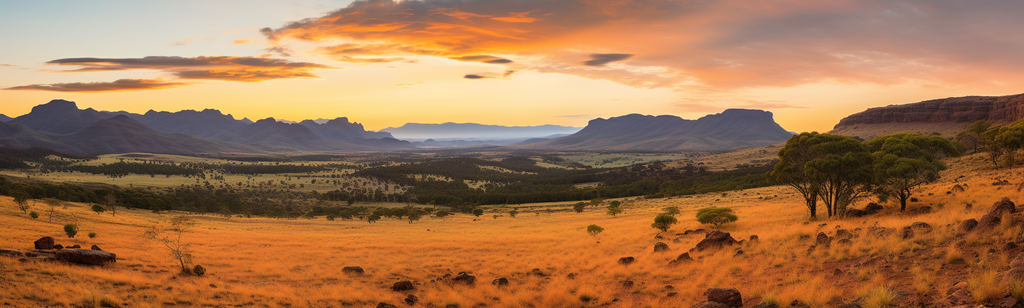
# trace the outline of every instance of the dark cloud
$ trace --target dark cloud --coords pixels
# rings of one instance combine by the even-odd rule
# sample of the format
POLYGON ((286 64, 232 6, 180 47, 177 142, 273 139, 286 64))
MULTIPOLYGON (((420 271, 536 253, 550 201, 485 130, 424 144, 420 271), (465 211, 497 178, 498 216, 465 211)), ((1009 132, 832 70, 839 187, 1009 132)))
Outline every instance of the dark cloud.
POLYGON ((39 84, 7 88, 4 90, 29 90, 44 91, 67 92, 105 92, 126 91, 149 90, 169 88, 185 85, 185 83, 170 82, 148 79, 121 79, 113 82, 72 83, 43 84, 39 84))
POLYGON ((499 75, 491 73, 485 74, 469 74, 464 76, 464 78, 469 79, 484 79, 488 78, 499 79, 508 79, 516 71, 512 70, 508 70, 503 73, 499 75))
POLYGON ((470 56, 451 57, 450 59, 467 62, 479 62, 491 64, 505 64, 514 62, 508 59, 498 57, 490 55, 474 55, 470 56))
POLYGON ((480 75, 472 74, 468 74, 463 77, 466 79, 478 79, 491 78, 495 78, 493 77, 489 77, 480 75))
POLYGON ((608 63, 613 62, 625 60, 633 56, 633 54, 593 54, 589 56, 593 59, 583 62, 584 65, 591 66, 602 66, 608 63))
POLYGON ((235 57, 223 56, 201 57, 181 57, 151 56, 142 58, 70 58, 53 60, 46 63, 64 66, 76 66, 80 68, 61 72, 119 71, 143 69, 160 70, 184 79, 202 79, 249 82, 288 78, 316 78, 311 70, 331 68, 325 65, 303 62, 291 62, 286 60, 261 57, 235 57))
POLYGON ((291 56, 291 52, 287 47, 281 46, 271 46, 273 47, 266 48, 265 51, 278 54, 278 55, 282 56, 287 57, 291 56))

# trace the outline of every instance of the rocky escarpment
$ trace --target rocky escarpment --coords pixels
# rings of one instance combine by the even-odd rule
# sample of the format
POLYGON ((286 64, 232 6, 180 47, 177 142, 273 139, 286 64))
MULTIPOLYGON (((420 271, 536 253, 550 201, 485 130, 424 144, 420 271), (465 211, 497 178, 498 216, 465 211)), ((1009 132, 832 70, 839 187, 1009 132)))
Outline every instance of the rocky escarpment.
POLYGON ((1009 122, 1024 118, 1024 94, 1005 96, 973 96, 938 99, 908 104, 871 108, 865 111, 848 116, 840 121, 834 128, 838 129, 861 124, 909 123, 932 122, 972 122, 980 120, 986 120, 990 122, 1009 122))

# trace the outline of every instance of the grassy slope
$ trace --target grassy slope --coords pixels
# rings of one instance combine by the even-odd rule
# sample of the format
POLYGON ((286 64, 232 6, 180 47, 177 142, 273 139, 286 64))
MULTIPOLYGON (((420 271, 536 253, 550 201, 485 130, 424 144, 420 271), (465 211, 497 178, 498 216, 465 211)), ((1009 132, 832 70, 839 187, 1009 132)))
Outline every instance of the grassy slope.
POLYGON ((420 305, 472 307, 480 303, 492 307, 687 307, 702 300, 702 293, 709 287, 738 287, 749 307, 767 297, 786 303, 796 299, 820 308, 859 300, 863 306, 880 299, 903 305, 938 301, 958 281, 976 281, 974 293, 1001 299, 1007 292, 997 275, 1020 250, 1004 251, 1005 242, 1020 242, 1021 226, 1006 225, 983 235, 958 235, 946 225, 985 214, 992 203, 1005 196, 1022 201, 1016 189, 1024 169, 992 169, 981 156, 953 160, 940 182, 925 187, 910 208, 929 205, 937 212, 916 216, 891 212, 892 204, 879 216, 805 223, 807 215, 799 197, 786 187, 770 187, 720 194, 627 202, 617 219, 604 214, 603 208, 588 208, 585 213, 522 213, 516 218, 492 218, 492 209, 479 219, 462 214, 447 219, 427 218, 415 223, 386 218, 374 224, 358 221, 252 219, 194 216, 198 223, 184 239, 193 245, 195 262, 207 268, 207 277, 178 276, 175 262, 164 248, 142 239, 143 228, 167 220, 172 216, 122 210, 114 217, 93 213, 81 204, 72 204, 48 222, 47 207, 40 202, 31 208, 42 216, 34 220, 18 211, 9 197, 0 197, 1 248, 29 249, 40 236, 53 236, 63 245, 99 246, 119 255, 119 263, 101 268, 21 261, 0 256, 0 302, 20 307, 78 305, 106 300, 135 307, 158 307, 172 304, 195 306, 373 306, 382 301, 400 305, 407 294, 389 291, 391 283, 407 279, 415 282, 420 305), (712 204, 733 207, 741 220, 725 229, 738 239, 759 235, 761 243, 742 247, 744 255, 734 256, 735 249, 692 254, 698 261, 673 268, 665 264, 698 243, 699 236, 675 236, 684 230, 704 227, 692 220, 696 209, 712 204), (851 246, 807 251, 819 230, 834 236, 837 225, 847 229, 881 226, 900 228, 920 220, 936 227, 934 232, 908 240, 894 236, 874 238, 862 233, 851 246), (663 206, 680 206, 680 221, 664 240, 655 239, 657 231, 649 225, 663 206), (477 275, 478 283, 471 287, 431 282, 444 274, 464 271, 477 275), (82 232, 73 240, 64 236, 61 225, 77 218, 82 232), (367 275, 351 277, 340 272, 342 266, 363 266, 367 275), (946 195, 956 179, 969 185, 966 192, 946 195), (662 240, 672 247, 668 253, 653 253, 652 245, 662 240), (590 223, 606 228, 596 239, 585 232, 590 223), (491 286, 490 280, 507 276, 512 285, 502 288, 491 286), (635 256, 638 261, 629 267, 616 264, 618 257, 635 256), (949 254, 964 256, 965 264, 948 264, 949 254), (990 186, 994 179, 1009 179, 1014 186, 990 186), (540 277, 526 274, 536 267, 550 276, 540 277), (636 282, 631 288, 621 286, 626 279, 636 282), (100 234, 95 240, 84 236, 91 231, 100 234))

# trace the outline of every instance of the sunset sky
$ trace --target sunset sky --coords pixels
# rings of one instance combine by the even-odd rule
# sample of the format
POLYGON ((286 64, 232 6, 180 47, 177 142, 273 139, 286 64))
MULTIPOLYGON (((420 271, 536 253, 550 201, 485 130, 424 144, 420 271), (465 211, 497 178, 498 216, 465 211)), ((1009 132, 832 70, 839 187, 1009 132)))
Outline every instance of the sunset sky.
POLYGON ((59 98, 75 101, 82 108, 137 112, 211 108, 253 120, 270 117, 295 121, 345 116, 374 130, 406 123, 468 122, 517 126, 550 124, 584 126, 589 119, 636 113, 657 115, 670 114, 692 119, 729 108, 768 109, 785 129, 793 131, 827 131, 846 115, 872 107, 954 96, 1019 94, 1024 87, 1024 1, 935 0, 919 1, 879 0, 800 1, 796 0, 451 0, 290 1, 262 0, 230 1, 99 1, 2 1, 0 9, 0 113, 13 117, 29 112, 32 107, 59 98))

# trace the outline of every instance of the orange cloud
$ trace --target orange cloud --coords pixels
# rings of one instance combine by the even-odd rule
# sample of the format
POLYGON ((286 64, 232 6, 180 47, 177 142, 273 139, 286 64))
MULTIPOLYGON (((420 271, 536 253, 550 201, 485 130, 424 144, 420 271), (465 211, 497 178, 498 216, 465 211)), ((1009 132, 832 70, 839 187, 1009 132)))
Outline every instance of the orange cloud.
MULTIPOLYGON (((114 71, 147 69, 164 71, 183 79, 198 79, 252 82, 288 78, 317 78, 311 71, 317 69, 332 68, 324 65, 302 62, 292 62, 285 60, 262 57, 233 57, 225 56, 203 57, 175 57, 151 56, 142 58, 126 58, 120 59, 106 58, 71 58, 54 60, 46 63, 64 66, 76 66, 80 68, 60 72, 114 71)), ((274 50, 280 53, 286 49, 274 50)))
POLYGON ((571 74, 614 81, 641 87, 696 87, 722 90, 763 87, 783 87, 822 82, 888 84, 911 82, 949 85, 1024 82, 1024 32, 1005 29, 1024 29, 1024 20, 1013 13, 1024 11, 1024 1, 994 0, 982 5, 963 5, 955 1, 872 0, 835 0, 821 1, 763 0, 678 1, 668 0, 534 0, 418 1, 362 0, 321 17, 294 22, 277 29, 260 30, 271 41, 290 39, 326 43, 345 41, 353 45, 343 54, 384 58, 408 55, 436 56, 456 59, 476 55, 500 54, 514 60, 515 68, 571 74), (605 66, 587 66, 582 62, 605 64, 601 59, 578 60, 592 54, 633 54, 627 61, 605 66))
POLYGON ((40 84, 12 87, 3 90, 27 90, 44 91, 67 92, 105 92, 128 91, 149 90, 170 88, 184 85, 186 83, 168 82, 152 79, 122 79, 112 82, 73 83, 40 84))

